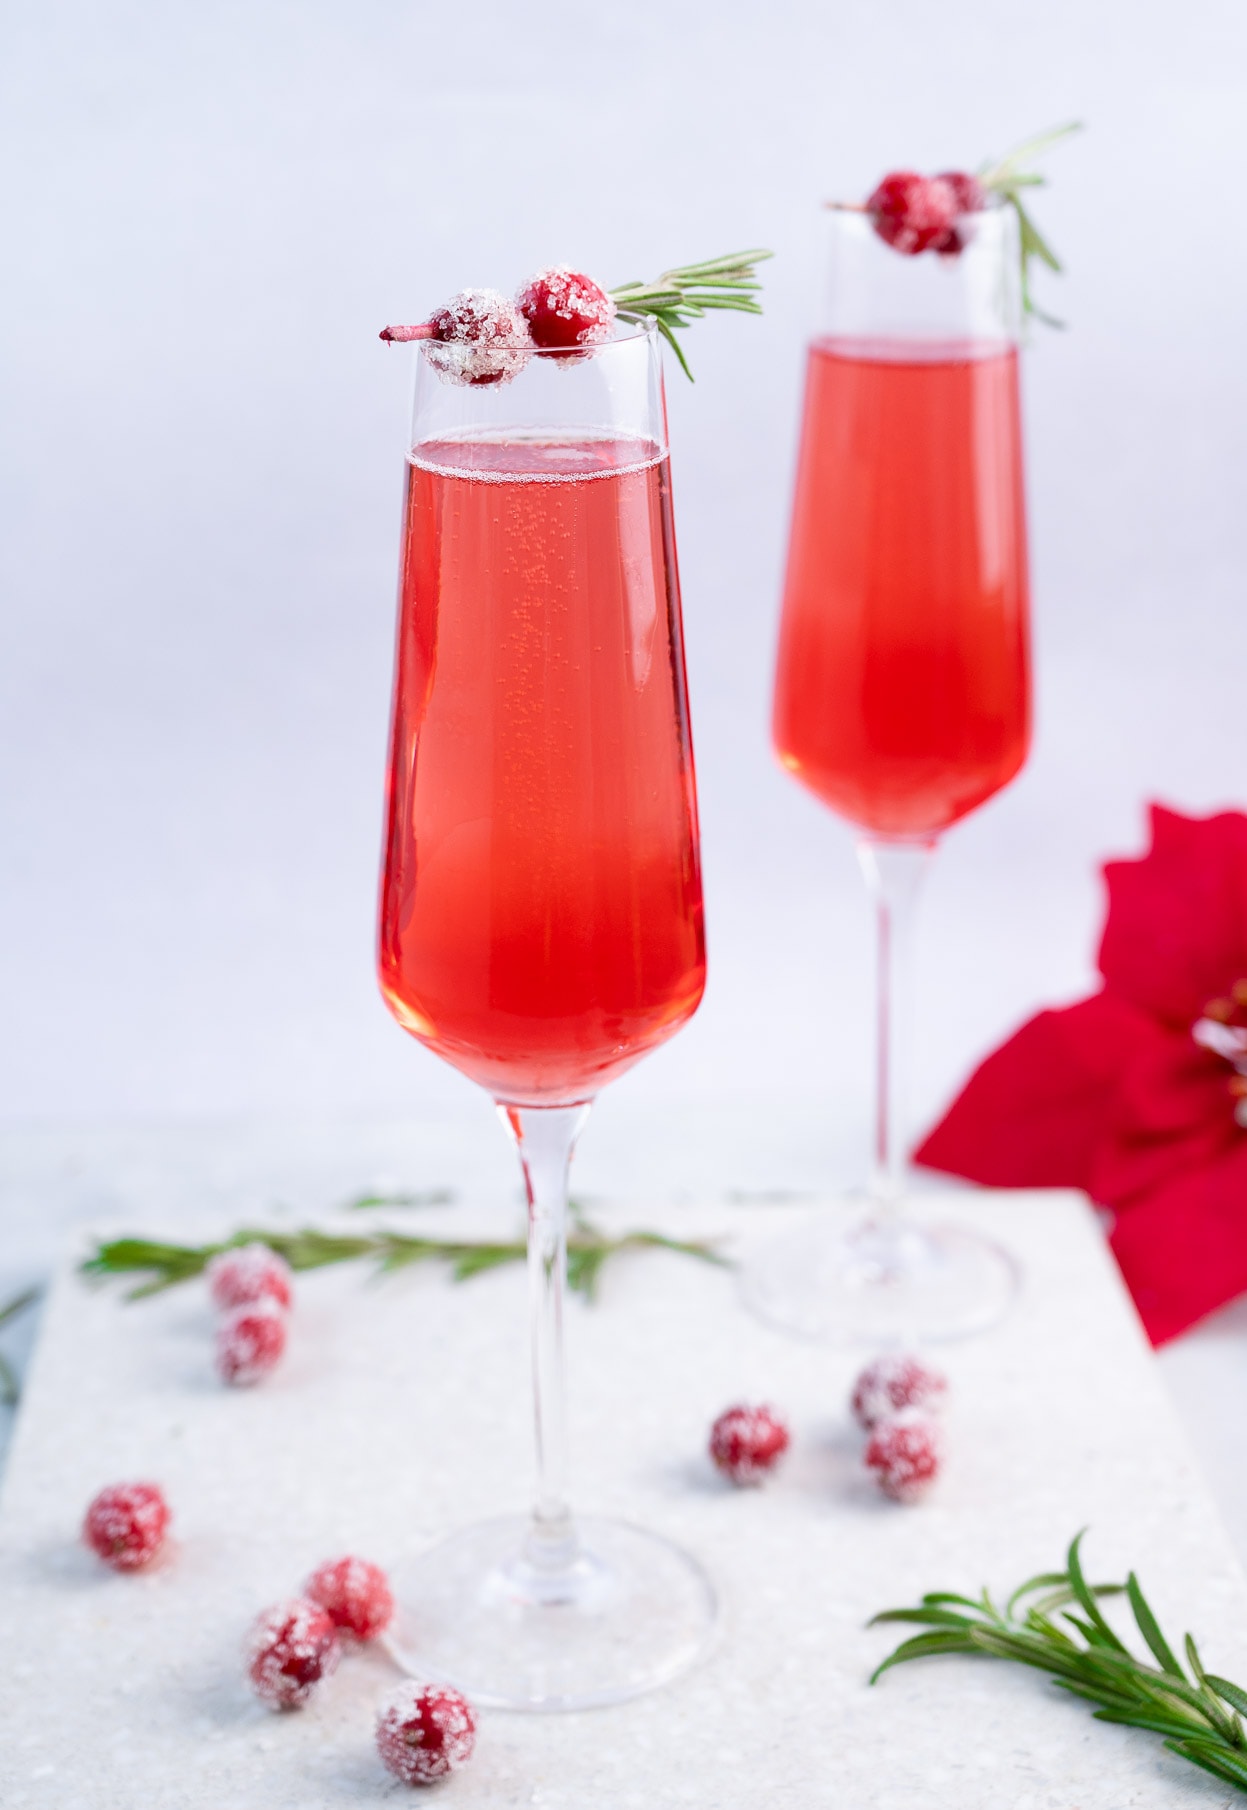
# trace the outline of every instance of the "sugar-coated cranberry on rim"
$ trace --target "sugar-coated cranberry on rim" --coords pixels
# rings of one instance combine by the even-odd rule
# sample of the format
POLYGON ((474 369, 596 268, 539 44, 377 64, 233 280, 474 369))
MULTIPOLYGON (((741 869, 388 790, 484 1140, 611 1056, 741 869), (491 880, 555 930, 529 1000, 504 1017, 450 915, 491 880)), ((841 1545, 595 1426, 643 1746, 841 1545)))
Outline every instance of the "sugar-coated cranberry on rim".
POLYGON ((713 1423, 709 1441, 709 1454, 717 1469, 736 1485, 758 1484, 776 1465, 789 1446, 790 1434, 782 1416, 771 1406, 737 1404, 724 1411, 713 1423))
POLYGON ((320 1605, 305 1598, 289 1598, 264 1610, 253 1625, 246 1646, 247 1671, 252 1687, 261 1700, 277 1710, 302 1707, 319 1683, 336 1669, 341 1651, 338 1633, 330 1617, 320 1605))
POLYGON ((467 1764, 473 1753, 476 1734, 475 1714, 467 1699, 451 1687, 411 1680, 399 1686, 382 1707, 376 1726, 376 1745, 382 1762, 395 1777, 412 1786, 432 1785, 467 1764))
POLYGON ((569 350, 604 341, 610 337, 617 310, 615 302, 592 278, 563 264, 539 271, 517 291, 516 304, 526 322, 534 344, 544 350, 569 350))
POLYGON ((134 1571, 146 1566, 158 1555, 164 1544, 171 1516, 167 1502, 159 1485, 146 1481, 108 1485, 94 1497, 86 1512, 82 1532, 85 1543, 109 1566, 119 1571, 134 1571))

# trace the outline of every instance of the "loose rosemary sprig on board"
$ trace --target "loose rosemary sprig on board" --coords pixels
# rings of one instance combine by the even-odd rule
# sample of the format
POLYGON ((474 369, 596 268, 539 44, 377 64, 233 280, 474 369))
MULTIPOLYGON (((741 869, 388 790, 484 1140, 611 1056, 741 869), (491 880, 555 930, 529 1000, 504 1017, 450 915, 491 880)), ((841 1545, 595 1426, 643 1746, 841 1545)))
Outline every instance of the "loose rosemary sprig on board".
MULTIPOLYGON (((263 1243, 287 1261, 293 1270, 309 1270, 349 1261, 372 1258, 383 1275, 423 1261, 447 1262, 456 1282, 527 1257, 524 1241, 463 1240, 407 1234, 386 1229, 343 1235, 309 1228, 291 1231, 270 1227, 243 1227, 221 1242, 190 1246, 128 1236, 100 1242, 80 1266, 82 1274, 95 1278, 135 1275, 145 1278, 126 1293, 131 1300, 147 1297, 199 1276, 213 1257, 226 1250, 253 1243, 263 1243)), ((574 1216, 567 1247, 568 1286, 590 1299, 594 1296, 601 1270, 608 1259, 628 1251, 659 1248, 724 1267, 728 1262, 711 1241, 683 1241, 644 1229, 611 1238, 583 1219, 574 1216)))
POLYGON ((1056 274, 1062 271, 1061 263, 1034 223, 1022 197, 1025 190, 1046 185, 1046 177, 1025 167, 1028 163, 1063 139, 1081 130, 1081 122, 1071 122, 1031 138, 993 163, 988 163, 977 174, 984 190, 995 195, 1014 209, 1019 227, 1022 305, 1024 312, 1052 327, 1063 328, 1063 322, 1041 310, 1034 301, 1030 289, 1031 260, 1036 257, 1056 274))
POLYGON ((756 279, 755 265, 774 256, 769 250, 753 249, 666 271, 653 284, 633 280, 609 291, 617 306, 617 317, 638 323, 652 317, 672 349, 685 375, 692 381, 692 373, 675 333, 710 311, 724 309, 761 315, 761 306, 754 298, 762 286, 756 279))
POLYGON ((906 1640, 873 1672, 871 1684, 890 1668, 910 1660, 947 1653, 983 1654, 1025 1664, 1050 1673, 1059 1687, 1095 1705, 1096 1718, 1163 1734, 1167 1749, 1223 1781, 1247 1793, 1247 1739, 1239 1712, 1247 1713, 1247 1690, 1220 1676, 1205 1672, 1192 1636, 1184 1636, 1189 1678, 1166 1640, 1132 1571, 1124 1584, 1087 1584, 1080 1561, 1081 1532, 1069 1546, 1066 1571, 1042 1573, 1023 1582, 1000 1611, 985 1589, 977 1600, 951 1592, 927 1593, 918 1607, 884 1611, 870 1624, 904 1622, 931 1630, 906 1640), (1127 1595, 1140 1634, 1157 1664, 1149 1665, 1131 1652, 1102 1615, 1099 1598, 1127 1595))

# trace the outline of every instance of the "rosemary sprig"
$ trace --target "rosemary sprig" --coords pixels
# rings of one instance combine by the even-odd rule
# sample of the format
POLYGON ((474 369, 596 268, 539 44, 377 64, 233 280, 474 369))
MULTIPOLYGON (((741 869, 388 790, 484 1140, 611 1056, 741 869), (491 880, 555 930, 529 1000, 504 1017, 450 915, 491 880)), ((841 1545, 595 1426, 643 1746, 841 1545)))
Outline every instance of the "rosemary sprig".
POLYGON ((1050 1672, 1057 1686, 1094 1705, 1096 1718, 1160 1733, 1171 1752, 1247 1793, 1247 1739, 1239 1713, 1247 1713, 1247 1690, 1204 1669, 1191 1635, 1184 1641, 1189 1677, 1168 1643, 1132 1571, 1124 1584, 1088 1584, 1081 1565, 1081 1532, 1069 1546, 1065 1571, 1040 1574, 1023 1582, 1000 1611, 986 1590, 976 1599, 949 1592, 928 1593, 918 1607, 881 1612, 870 1624, 903 1622, 929 1630, 904 1641, 871 1675, 872 1685, 886 1670, 910 1660, 947 1653, 986 1654, 1050 1672), (1156 1664, 1148 1664, 1134 1654, 1113 1630, 1099 1607, 1101 1598, 1125 1594, 1142 1638, 1156 1664))
POLYGON ((756 279, 755 265, 774 256, 769 250, 753 249, 666 271, 653 283, 634 281, 620 285, 609 292, 616 303, 618 318, 638 322, 653 318, 690 382, 693 376, 675 333, 710 311, 724 309, 761 315, 762 309, 755 297, 762 287, 756 279))
POLYGON ((1081 122, 1071 122, 1031 138, 995 162, 984 165, 977 174, 984 189, 1014 209, 1019 227, 1021 261, 1021 287, 1023 312, 1059 329, 1064 323, 1041 310, 1034 301, 1030 286, 1031 259, 1037 258, 1056 274, 1061 273, 1062 265, 1034 223, 1023 199, 1024 190, 1045 186, 1047 178, 1025 167, 1028 163, 1060 141, 1081 130, 1081 122))
MULTIPOLYGON (((244 1227, 219 1242, 191 1246, 127 1236, 100 1242, 80 1266, 83 1274, 96 1279, 126 1275, 143 1277, 125 1296, 132 1300, 150 1296, 200 1275, 214 1256, 226 1250, 251 1243, 263 1243, 284 1258, 294 1270, 309 1270, 358 1259, 373 1259, 382 1275, 428 1260, 446 1262, 457 1282, 527 1257, 524 1241, 463 1240, 407 1234, 385 1229, 353 1234, 335 1234, 311 1228, 289 1231, 276 1228, 244 1227)), ((662 1249, 724 1267, 729 1262, 709 1240, 684 1241, 643 1229, 612 1238, 581 1218, 574 1217, 567 1248, 568 1286, 589 1298, 594 1297, 600 1273, 607 1260, 628 1251, 662 1249)))

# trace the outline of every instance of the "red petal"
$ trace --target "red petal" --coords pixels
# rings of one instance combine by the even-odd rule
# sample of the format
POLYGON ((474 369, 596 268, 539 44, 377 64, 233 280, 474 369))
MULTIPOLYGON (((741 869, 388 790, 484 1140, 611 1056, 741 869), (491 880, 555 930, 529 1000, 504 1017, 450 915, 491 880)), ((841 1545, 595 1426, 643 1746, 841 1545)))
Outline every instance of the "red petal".
POLYGON ((1178 1175, 1198 1171, 1221 1158, 1245 1138, 1236 1120, 1229 1085, 1232 1072, 1228 1063, 1194 1043, 1188 1032, 1163 1032, 1140 1045, 1123 1076, 1093 1164, 1089 1190, 1096 1200, 1119 1209, 1137 1195, 1150 1193, 1178 1175))
POLYGON ((1247 815, 1231 812, 1195 820, 1152 805, 1152 849, 1141 860, 1110 862, 1103 868, 1109 892, 1109 908, 1098 963, 1108 986, 1141 1009, 1179 1029, 1189 1030, 1210 999, 1225 994, 1236 979, 1247 978, 1247 815))
POLYGON ((1089 1189, 1098 1146, 1111 1122, 1113 1098, 1127 1064, 1137 1055, 1141 1043, 1150 1044, 1164 1034, 1129 1003, 1106 991, 1066 1008, 1040 1012, 979 1066, 946 1114, 915 1152, 915 1162, 995 1186, 1069 1186, 1089 1189))
POLYGON ((1247 1289, 1247 1140, 1244 1136, 1230 1154, 1205 1169, 1180 1177, 1121 1212, 1110 1241, 1152 1343, 1162 1344, 1247 1289))

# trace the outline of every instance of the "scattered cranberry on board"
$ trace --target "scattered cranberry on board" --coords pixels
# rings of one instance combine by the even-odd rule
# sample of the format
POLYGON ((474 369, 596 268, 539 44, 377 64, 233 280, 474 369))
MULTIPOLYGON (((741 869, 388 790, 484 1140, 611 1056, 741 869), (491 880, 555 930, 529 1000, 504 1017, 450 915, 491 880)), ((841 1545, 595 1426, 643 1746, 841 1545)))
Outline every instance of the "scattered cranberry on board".
POLYGON ((920 1501, 939 1476, 943 1455, 941 1432, 937 1423, 919 1410, 910 1408, 876 1424, 864 1453, 864 1462, 885 1495, 897 1502, 911 1504, 920 1501))
POLYGON ((319 1683, 336 1669, 341 1651, 337 1630, 323 1607, 304 1598, 290 1598, 263 1611, 252 1627, 247 1644, 247 1671, 253 1688, 262 1701, 276 1709, 302 1708, 319 1683))
POLYGON ((946 1378, 937 1370, 911 1355, 889 1354, 879 1358, 862 1370, 855 1381, 851 1397, 852 1412, 861 1427, 868 1432, 879 1422, 906 1408, 918 1408, 930 1413, 939 1411, 943 1406, 948 1387, 946 1378))
POLYGON ((345 1556, 322 1563, 308 1578, 304 1587, 305 1596, 322 1607, 338 1629, 363 1641, 373 1639, 389 1625, 394 1616, 394 1600, 386 1574, 379 1566, 354 1556, 345 1556))
POLYGON ((712 1426, 709 1443, 709 1454, 717 1469, 739 1487, 758 1483, 773 1469, 788 1447, 790 1439, 787 1425, 775 1409, 767 1405, 751 1406, 736 1404, 718 1417, 712 1426))
POLYGON ((382 1709, 376 1725, 376 1745, 383 1763, 393 1775, 408 1785, 420 1786, 433 1784, 467 1764, 475 1745, 476 1723, 472 1707, 459 1692, 447 1686, 409 1681, 398 1687, 382 1709))
POLYGON ((169 1508, 160 1486, 149 1481, 109 1485, 96 1495, 87 1509, 82 1531, 84 1540, 105 1563, 119 1571, 135 1571, 148 1565, 162 1549, 171 1517, 169 1508))

